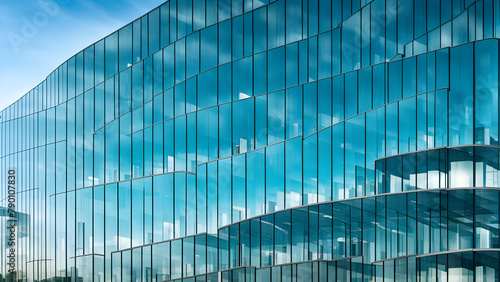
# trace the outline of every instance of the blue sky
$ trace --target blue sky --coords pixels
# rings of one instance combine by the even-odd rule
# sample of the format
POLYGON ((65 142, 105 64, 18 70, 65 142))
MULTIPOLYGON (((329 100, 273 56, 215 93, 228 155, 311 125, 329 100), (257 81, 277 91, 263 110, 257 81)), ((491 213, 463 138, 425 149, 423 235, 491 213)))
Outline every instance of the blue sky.
POLYGON ((0 0, 0 111, 14 102, 42 81, 55 69, 62 63, 81 50, 158 6, 167 0, 23 0, 0 0))

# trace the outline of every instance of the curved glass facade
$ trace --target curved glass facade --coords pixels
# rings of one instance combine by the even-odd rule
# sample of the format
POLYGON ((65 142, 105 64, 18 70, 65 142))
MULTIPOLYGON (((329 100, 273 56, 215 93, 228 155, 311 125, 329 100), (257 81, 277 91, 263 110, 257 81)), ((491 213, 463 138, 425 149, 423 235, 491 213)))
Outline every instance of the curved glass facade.
POLYGON ((73 56, 28 93, 0 114, 0 281, 9 281, 14 276, 23 281, 477 281, 500 281, 500 210, 499 77, 500 2, 487 0, 171 0, 73 56))

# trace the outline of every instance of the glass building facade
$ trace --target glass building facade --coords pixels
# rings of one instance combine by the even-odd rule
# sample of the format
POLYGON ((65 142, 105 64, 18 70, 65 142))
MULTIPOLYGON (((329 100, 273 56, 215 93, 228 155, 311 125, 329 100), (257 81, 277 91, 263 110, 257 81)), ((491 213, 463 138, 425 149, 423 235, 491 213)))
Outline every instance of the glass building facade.
POLYGON ((0 113, 0 281, 10 281, 15 275, 19 281, 180 281, 500 281, 500 201, 499 84, 500 2, 489 0, 171 0, 73 56, 27 94, 0 113), (9 274, 12 235, 15 240, 15 274, 9 274), (15 233, 8 228, 15 218, 15 233), (15 194, 15 208, 9 207, 15 194))

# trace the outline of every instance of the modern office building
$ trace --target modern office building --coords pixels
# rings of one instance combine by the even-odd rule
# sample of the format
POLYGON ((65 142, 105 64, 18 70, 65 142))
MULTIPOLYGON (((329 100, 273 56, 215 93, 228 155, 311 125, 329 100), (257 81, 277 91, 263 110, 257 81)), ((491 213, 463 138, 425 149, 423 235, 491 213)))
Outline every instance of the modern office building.
POLYGON ((0 281, 11 281, 13 268, 19 281, 447 281, 500 281, 499 56, 500 2, 493 0, 171 0, 70 58, 27 94, 0 113, 0 281))

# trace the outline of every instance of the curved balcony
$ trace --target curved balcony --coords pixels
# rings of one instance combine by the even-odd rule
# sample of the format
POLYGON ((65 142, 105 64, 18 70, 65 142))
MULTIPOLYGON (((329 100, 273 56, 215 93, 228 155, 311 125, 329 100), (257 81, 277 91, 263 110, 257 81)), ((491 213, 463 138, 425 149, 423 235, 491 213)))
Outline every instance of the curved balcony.
POLYGON ((467 146, 445 147, 434 149, 424 150, 378 159, 375 161, 376 173, 376 194, 393 193, 423 189, 462 188, 500 188, 499 175, 500 165, 499 161, 500 147, 496 146, 492 146, 476 145, 477 146, 467 146))

